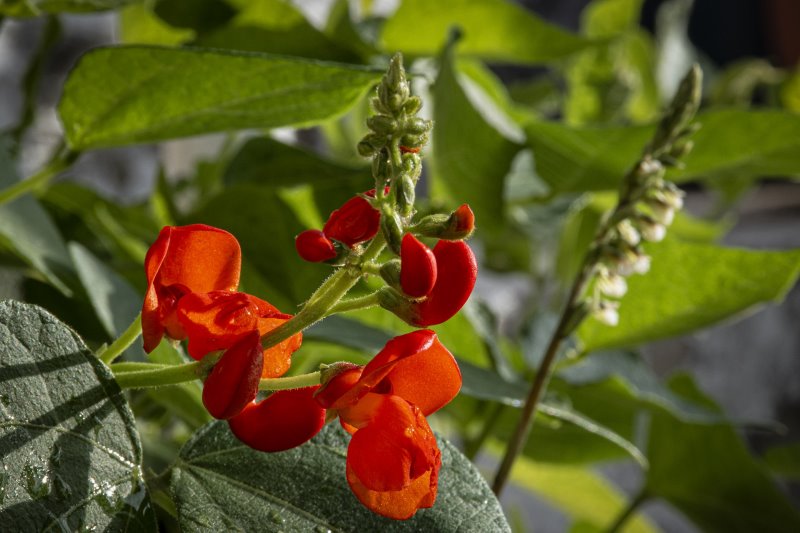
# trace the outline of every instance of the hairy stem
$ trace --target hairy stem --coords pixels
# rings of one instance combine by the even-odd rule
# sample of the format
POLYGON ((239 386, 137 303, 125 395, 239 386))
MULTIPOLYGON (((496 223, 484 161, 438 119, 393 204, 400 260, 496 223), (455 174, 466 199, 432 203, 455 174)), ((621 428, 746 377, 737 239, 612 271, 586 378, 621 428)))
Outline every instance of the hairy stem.
POLYGON ((102 351, 96 354, 106 365, 110 364, 130 346, 141 334, 141 312, 126 330, 110 345, 102 351))
POLYGON ((308 387, 320 384, 321 373, 319 371, 311 373, 279 378, 264 378, 260 380, 259 390, 268 390, 272 391, 296 389, 301 388, 308 387))

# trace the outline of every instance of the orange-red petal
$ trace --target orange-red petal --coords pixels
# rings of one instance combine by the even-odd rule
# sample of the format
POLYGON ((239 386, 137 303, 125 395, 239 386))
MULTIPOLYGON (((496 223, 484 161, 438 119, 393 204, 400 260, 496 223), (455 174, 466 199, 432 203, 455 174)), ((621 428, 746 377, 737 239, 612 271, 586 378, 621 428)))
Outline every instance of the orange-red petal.
POLYGON ((443 346, 434 332, 430 330, 419 330, 393 338, 385 346, 364 368, 358 381, 349 387, 344 387, 335 382, 339 375, 326 385, 320 394, 329 408, 338 409, 354 404, 366 394, 373 391, 397 395, 420 408, 425 415, 431 414, 452 400, 461 388, 462 380, 460 371, 452 354, 443 346))
POLYGON ((207 225, 197 224, 177 227, 164 227, 146 255, 145 270, 148 285, 142 310, 142 323, 144 346, 147 353, 155 349, 165 332, 182 339, 182 333, 174 316, 176 300, 174 291, 166 290, 171 287, 179 287, 182 293, 222 290, 233 291, 238 286, 241 266, 241 251, 237 240, 230 233, 207 225))
POLYGON ((477 261, 470 247, 464 241, 452 241, 440 240, 434 248, 433 253, 436 259, 438 273, 436 283, 426 299, 415 305, 415 311, 412 320, 414 326, 423 327, 443 323, 457 313, 466 302, 471 294, 477 278, 477 261))
POLYGON ((352 490, 363 504, 378 514, 396 519, 406 519, 413 515, 418 508, 431 506, 436 496, 438 473, 441 463, 440 453, 433 434, 424 416, 419 409, 397 396, 369 394, 362 401, 373 405, 374 411, 371 422, 355 432, 348 447, 347 464, 347 477, 352 490))
POLYGON ((420 298, 426 296, 432 291, 437 279, 437 265, 436 260, 431 250, 411 233, 407 233, 402 239, 400 255, 401 260, 400 283, 402 289, 405 294, 414 298, 420 298))
POLYGON ((275 392, 260 403, 251 403, 238 415, 229 420, 229 426, 236 437, 244 443, 254 449, 267 452, 283 451, 297 446, 310 439, 320 431, 325 421, 325 410, 314 401, 313 395, 319 386, 275 392))
POLYGON ((322 231, 327 238, 337 240, 351 247, 356 244, 370 239, 375 236, 379 228, 380 214, 366 199, 357 196, 350 199, 338 209, 332 212, 322 231))
POLYGON ((257 395, 263 361, 263 356, 259 335, 255 332, 251 332, 225 352, 222 357, 215 365, 204 383, 202 398, 205 406, 211 415, 218 419, 228 419, 240 413, 257 395))

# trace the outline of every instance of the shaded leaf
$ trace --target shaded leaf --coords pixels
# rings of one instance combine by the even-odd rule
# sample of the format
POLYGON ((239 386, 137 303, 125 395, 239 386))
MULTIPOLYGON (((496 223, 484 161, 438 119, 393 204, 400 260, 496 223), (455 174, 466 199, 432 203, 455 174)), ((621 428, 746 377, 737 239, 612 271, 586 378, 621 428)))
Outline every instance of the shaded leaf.
MULTIPOLYGON (((50 216, 34 198, 29 195, 24 195, 11 202, 0 205, 0 237, 15 254, 40 273, 55 287, 65 295, 72 295, 67 280, 75 274, 70 256, 62 237, 50 216)), ((7 138, 0 138, 0 188, 7 188, 18 181, 10 156, 7 138)))
POLYGON ((794 443, 777 446, 769 449, 765 455, 764 459, 771 471, 779 476, 793 480, 800 480, 800 443, 794 443))
POLYGON ((520 145, 508 139, 489 124, 468 99, 459 81, 453 62, 453 47, 449 45, 441 59, 440 70, 433 92, 435 103, 433 115, 436 126, 433 131, 433 140, 436 150, 434 163, 435 177, 433 192, 446 192, 445 196, 461 202, 469 203, 476 216, 477 228, 495 233, 502 228, 505 216, 504 194, 505 190, 504 178, 508 172, 515 154, 519 151, 520 145))
MULTIPOLYGON (((667 174, 667 178, 679 181, 701 178, 714 178, 775 175, 797 175, 800 171, 800 116, 780 111, 751 111, 731 109, 702 113, 696 119, 703 127, 692 137, 696 148, 683 159, 685 166, 681 169, 671 169, 667 174)), ((615 189, 626 172, 640 156, 653 131, 652 127, 637 126, 572 127, 553 122, 536 121, 528 124, 525 128, 529 143, 534 151, 537 173, 558 192, 615 189)))
POLYGON ((485 60, 511 63, 534 64, 552 61, 567 56, 588 45, 589 41, 546 22, 529 10, 505 0, 439 0, 435 2, 423 0, 404 0, 397 11, 385 24, 381 37, 381 44, 385 50, 399 50, 410 55, 436 55, 446 41, 451 28, 456 27, 463 33, 463 41, 459 48, 459 53, 478 57, 485 60))
POLYGON ((225 422, 215 422, 203 428, 184 447, 172 472, 171 490, 175 499, 181 528, 186 531, 228 530, 232 529, 270 531, 304 530, 357 531, 406 531, 410 529, 429 531, 510 531, 499 505, 485 481, 471 463, 448 442, 439 439, 442 459, 437 500, 433 508, 420 510, 409 521, 394 521, 373 514, 360 504, 350 491, 345 478, 345 457, 349 436, 336 424, 329 424, 310 442, 286 452, 262 453, 244 446, 230 432, 225 422))
MULTIPOLYGON (((539 496, 563 512, 573 521, 592 526, 593 530, 605 531, 622 511, 627 503, 625 497, 610 483, 586 467, 571 465, 560 465, 538 462, 523 456, 516 460, 511 476, 512 483, 539 496)), ((644 533, 658 531, 643 515, 635 515, 626 525, 624 531, 628 533, 644 533)))
POLYGON ((285 144, 267 137, 261 137, 247 141, 233 158, 224 173, 224 180, 227 184, 244 183, 258 184, 267 187, 292 187, 304 184, 312 185, 319 209, 325 216, 357 193, 365 191, 375 187, 370 168, 363 166, 347 165, 323 158, 306 150, 285 144))
MULTIPOLYGON (((787 532, 800 530, 800 514, 777 488, 764 469, 749 453, 741 439, 730 425, 723 424, 714 426, 684 424, 666 412, 654 413, 651 424, 648 451, 652 466, 647 475, 646 490, 648 494, 666 499, 685 514, 703 530, 737 532, 764 531, 787 532)), ((712 410, 718 408, 698 391, 686 375, 673 379, 672 387, 675 392, 696 403, 701 403, 712 410)))
POLYGON ((101 323, 110 338, 115 338, 125 331, 134 320, 141 309, 142 297, 123 279, 103 263, 81 244, 72 241, 69 245, 69 251, 75 265, 77 272, 101 323))
POLYGON ((123 395, 109 371, 70 329, 42 309, 14 301, 0 302, 0 373, 2 384, 0 411, 0 465, 3 497, 0 503, 0 528, 4 531, 38 531, 48 528, 74 531, 89 528, 123 531, 156 531, 155 519, 141 473, 142 451, 134 420, 123 395))
POLYGON ((722 247, 709 244, 686 243, 669 239, 646 247, 652 258, 651 270, 645 275, 635 275, 628 279, 629 290, 619 309, 620 320, 618 327, 607 327, 592 319, 587 320, 577 331, 585 351, 632 345, 689 332, 738 315, 760 304, 780 301, 794 284, 800 272, 800 250, 786 251, 756 251, 722 247))
POLYGON ((338 116, 354 104, 378 78, 379 74, 355 67, 287 57, 196 49, 176 49, 140 46, 123 46, 96 49, 84 55, 67 80, 59 110, 69 144, 74 150, 139 143, 234 129, 310 125, 338 116))

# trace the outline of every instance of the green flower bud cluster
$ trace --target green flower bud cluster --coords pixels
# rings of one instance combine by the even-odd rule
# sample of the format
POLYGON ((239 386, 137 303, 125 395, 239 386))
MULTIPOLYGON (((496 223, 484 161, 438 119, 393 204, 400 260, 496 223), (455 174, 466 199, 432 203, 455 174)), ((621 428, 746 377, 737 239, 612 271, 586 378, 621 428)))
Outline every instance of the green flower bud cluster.
POLYGON ((643 156, 628 174, 621 185, 619 201, 595 240, 593 253, 596 260, 593 273, 593 293, 588 302, 592 315, 605 324, 615 326, 618 322, 619 299, 627 292, 626 277, 636 274, 645 274, 650 269, 650 258, 642 247, 642 242, 659 242, 665 238, 667 227, 672 223, 676 211, 682 209, 684 193, 672 183, 665 180, 666 167, 681 166, 680 159, 691 151, 693 144, 689 138, 698 128, 691 122, 699 106, 701 90, 701 71, 695 66, 686 75, 643 156))
POLYGON ((385 240, 392 251, 399 254, 402 237, 415 212, 414 206, 416 198, 415 189, 422 172, 422 163, 419 151, 427 142, 432 123, 416 115, 422 105, 420 97, 410 95, 410 88, 400 53, 395 55, 391 60, 386 74, 376 89, 376 94, 371 101, 375 113, 366 120, 370 132, 358 143, 358 151, 363 157, 372 157, 372 172, 375 179, 376 193, 373 205, 382 212, 380 227, 385 240))

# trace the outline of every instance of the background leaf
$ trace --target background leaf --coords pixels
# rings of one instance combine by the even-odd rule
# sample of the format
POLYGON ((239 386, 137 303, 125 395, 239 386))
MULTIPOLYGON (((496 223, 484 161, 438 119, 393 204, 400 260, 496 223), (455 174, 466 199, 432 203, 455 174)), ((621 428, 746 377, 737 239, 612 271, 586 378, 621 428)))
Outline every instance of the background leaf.
POLYGON ((393 521, 371 513, 352 495, 345 478, 345 457, 349 437, 337 423, 329 424, 310 442, 286 452, 262 453, 244 446, 230 432, 225 422, 215 422, 200 430, 184 447, 172 472, 171 490, 176 501, 180 526, 185 531, 227 530, 232 529, 274 531, 325 529, 331 531, 406 531, 410 529, 429 531, 510 531, 497 501, 486 483, 472 464, 448 442, 439 439, 442 459, 437 500, 433 508, 421 510, 409 521, 393 521))
POLYGON ((42 15, 44 13, 79 13, 108 10, 120 7, 132 1, 133 0, 4 0, 0 7, 0 15, 6 15, 14 17, 34 17, 42 15))
MULTIPOLYGON (((74 277, 74 268, 62 236, 48 213, 35 198, 28 195, 17 198, 11 202, 0 205, 0 244, 4 244, 16 255, 45 277, 49 282, 66 296, 72 295, 68 284, 74 277)), ((9 142, 7 137, 1 137, 0 142, 0 188, 6 188, 16 183, 18 179, 9 152, 9 142)))
MULTIPOLYGON (((695 119, 702 127, 692 138, 696 148, 683 159, 684 168, 669 169, 668 178, 679 182, 698 178, 753 177, 777 175, 798 175, 800 168, 800 116, 780 111, 752 111, 731 109, 704 112, 695 119)), ((573 127, 554 122, 534 121, 526 125, 525 130, 534 153, 538 175, 556 190, 577 192, 617 188, 623 176, 639 157, 652 132, 652 127, 636 126, 573 127)))
POLYGON ((780 301, 796 281, 800 270, 800 250, 786 251, 752 251, 705 244, 684 243, 669 238, 646 248, 652 259, 652 268, 646 275, 635 275, 629 278, 629 290, 619 309, 620 320, 618 327, 607 327, 592 319, 586 321, 579 329, 578 335, 586 351, 632 345, 689 332, 741 313, 759 304, 780 301))
POLYGON ((565 57, 587 45, 588 41, 543 20, 527 9, 505 0, 439 0, 435 2, 424 0, 404 0, 393 16, 386 22, 381 37, 381 44, 385 50, 399 50, 409 55, 436 55, 443 46, 452 27, 458 27, 463 33, 463 41, 458 49, 460 54, 476 56, 489 61, 529 64, 541 63, 565 57))
POLYGON ((441 58, 439 75, 434 86, 435 105, 433 115, 436 126, 433 131, 433 141, 436 150, 434 164, 437 180, 433 183, 445 191, 434 189, 434 195, 438 192, 445 192, 446 197, 469 203, 476 215, 478 228, 491 232, 498 232, 503 226, 505 216, 504 195, 505 186, 504 179, 520 146, 507 138, 490 125, 473 106, 460 85, 453 60, 453 47, 449 46, 441 58))
POLYGON ((195 49, 176 49, 140 46, 124 46, 96 49, 84 55, 67 80, 59 110, 69 144, 74 150, 139 143, 234 129, 310 125, 338 116, 355 104, 380 75, 362 68, 286 57, 195 49))
POLYGON ((2 387, 0 397, 0 481, 2 485, 0 505, 0 528, 4 531, 38 531, 46 528, 72 530, 91 528, 125 531, 156 531, 155 520, 141 473, 142 451, 134 420, 122 393, 108 370, 70 329, 42 309, 14 301, 0 302, 0 372, 2 387))
MULTIPOLYGON (((654 414, 650 427, 648 454, 652 465, 647 475, 646 490, 648 494, 664 498, 679 509, 704 530, 738 532, 763 531, 787 532, 800 530, 800 514, 777 488, 762 466, 754 460, 734 430, 728 425, 694 425, 682 423, 664 412, 654 414)), ((713 409, 714 405, 697 390, 684 375, 673 380, 671 388, 684 397, 713 409)))

